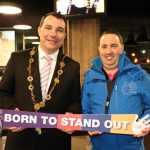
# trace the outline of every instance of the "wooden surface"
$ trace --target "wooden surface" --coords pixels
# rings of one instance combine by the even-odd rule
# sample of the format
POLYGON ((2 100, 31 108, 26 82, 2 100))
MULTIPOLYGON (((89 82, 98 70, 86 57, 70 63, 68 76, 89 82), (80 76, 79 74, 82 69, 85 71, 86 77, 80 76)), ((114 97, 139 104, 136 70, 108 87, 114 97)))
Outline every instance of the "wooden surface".
POLYGON ((144 143, 145 149, 146 150, 150 150, 150 133, 146 136, 145 137, 144 143))
POLYGON ((100 20, 99 18, 97 19, 90 19, 72 20, 68 20, 67 23, 67 35, 65 44, 67 44, 64 47, 64 53, 67 53, 68 57, 69 56, 80 63, 81 69, 81 83, 82 83, 84 78, 84 74, 91 65, 92 65, 91 60, 98 56, 99 56, 98 50, 100 31, 100 20))

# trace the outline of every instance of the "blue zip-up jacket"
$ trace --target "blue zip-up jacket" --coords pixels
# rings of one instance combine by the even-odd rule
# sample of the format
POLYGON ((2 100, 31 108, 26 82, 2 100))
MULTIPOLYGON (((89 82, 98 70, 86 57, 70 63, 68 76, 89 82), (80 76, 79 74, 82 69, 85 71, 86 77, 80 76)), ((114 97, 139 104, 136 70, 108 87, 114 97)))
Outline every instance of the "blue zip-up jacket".
MULTIPOLYGON (((116 74, 115 84, 112 90, 109 107, 108 114, 137 114, 141 118, 147 114, 150 114, 150 75, 138 65, 134 65, 125 55, 125 52, 123 52, 120 57, 117 76, 116 74), (144 107, 144 112, 143 110, 144 107)), ((106 78, 102 70, 103 65, 101 61, 100 56, 92 61, 93 65, 85 74, 85 78, 82 89, 82 114, 105 114, 105 107, 108 91, 107 93, 107 89, 106 78)), ((91 141, 93 150, 144 150, 143 142, 143 138, 134 138, 133 135, 102 133, 104 134, 93 136, 91 137, 91 141)))

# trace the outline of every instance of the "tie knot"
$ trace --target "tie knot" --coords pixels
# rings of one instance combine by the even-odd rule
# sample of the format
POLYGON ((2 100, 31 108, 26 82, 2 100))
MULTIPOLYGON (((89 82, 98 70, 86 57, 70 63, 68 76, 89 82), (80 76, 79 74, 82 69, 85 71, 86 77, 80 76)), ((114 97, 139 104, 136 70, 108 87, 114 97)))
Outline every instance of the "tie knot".
POLYGON ((47 61, 50 61, 51 59, 51 57, 47 55, 44 56, 47 61))

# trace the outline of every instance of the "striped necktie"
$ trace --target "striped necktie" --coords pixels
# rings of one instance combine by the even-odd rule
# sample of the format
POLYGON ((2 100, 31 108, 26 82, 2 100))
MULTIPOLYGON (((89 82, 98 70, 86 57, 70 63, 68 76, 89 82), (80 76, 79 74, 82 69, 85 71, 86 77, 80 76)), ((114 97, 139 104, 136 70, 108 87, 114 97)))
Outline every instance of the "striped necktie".
POLYGON ((46 62, 41 70, 40 74, 41 82, 41 86, 42 98, 44 101, 45 98, 47 86, 48 81, 50 72, 50 65, 51 59, 47 54, 44 58, 46 59, 46 62))

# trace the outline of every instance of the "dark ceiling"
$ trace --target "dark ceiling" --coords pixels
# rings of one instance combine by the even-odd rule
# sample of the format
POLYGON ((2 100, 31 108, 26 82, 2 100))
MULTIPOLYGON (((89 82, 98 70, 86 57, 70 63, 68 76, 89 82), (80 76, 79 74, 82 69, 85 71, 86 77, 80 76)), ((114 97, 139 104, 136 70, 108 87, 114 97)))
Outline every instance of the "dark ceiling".
POLYGON ((137 16, 145 17, 149 17, 150 15, 150 0, 108 0, 107 3, 108 12, 108 16, 130 16, 139 17, 137 16))
MULTIPOLYGON (((22 14, 16 15, 6 15, 0 14, 0 28, 11 28, 15 22, 19 22, 24 21, 29 22, 33 27, 37 28, 38 25, 41 17, 45 14, 49 12, 54 11, 54 1, 52 0, 9 0, 9 2, 13 2, 17 3, 22 6, 22 14)), ((107 17, 131 17, 129 16, 136 17, 149 17, 150 15, 150 0, 107 0, 107 17)), ((5 0, 4 0, 5 2, 7 1, 5 0)))

